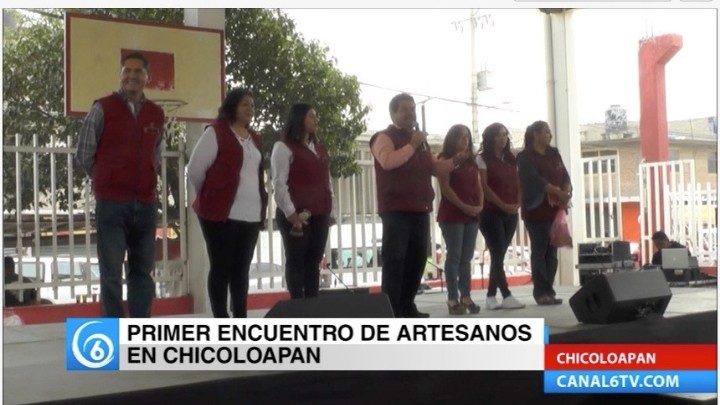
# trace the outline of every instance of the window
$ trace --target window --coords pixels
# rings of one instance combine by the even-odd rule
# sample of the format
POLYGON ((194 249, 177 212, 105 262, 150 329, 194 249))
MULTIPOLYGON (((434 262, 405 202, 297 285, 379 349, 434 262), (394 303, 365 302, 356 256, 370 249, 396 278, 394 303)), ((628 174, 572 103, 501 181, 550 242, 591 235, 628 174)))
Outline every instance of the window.
MULTIPOLYGON (((57 271, 57 276, 59 280, 70 280, 71 277, 70 272, 70 263, 63 261, 56 261, 55 264, 57 271)), ((75 280, 84 280, 82 268, 82 263, 78 262, 73 262, 74 266, 74 276, 73 274, 75 280)))
MULTIPOLYGON (((45 264, 41 262, 32 262, 22 261, 22 277, 26 277, 31 279, 37 282, 42 282, 45 269, 45 264)), ((15 272, 19 274, 19 269, 15 272)))
POLYGON ((668 158, 669 161, 673 161, 680 160, 680 150, 678 149, 669 149, 668 158))
POLYGON ((710 152, 708 155, 708 173, 712 173, 717 174, 718 166, 718 155, 716 151, 714 152, 710 152))
POLYGON ((613 157, 616 159, 609 159, 610 170, 611 174, 615 172, 616 161, 618 156, 617 150, 597 150, 593 151, 586 151, 582 152, 582 158, 595 158, 599 157, 607 159, 588 161, 583 162, 583 168, 584 174, 589 174, 590 168, 590 164, 592 164, 592 173, 595 174, 607 172, 607 163, 605 163, 608 159, 613 157))

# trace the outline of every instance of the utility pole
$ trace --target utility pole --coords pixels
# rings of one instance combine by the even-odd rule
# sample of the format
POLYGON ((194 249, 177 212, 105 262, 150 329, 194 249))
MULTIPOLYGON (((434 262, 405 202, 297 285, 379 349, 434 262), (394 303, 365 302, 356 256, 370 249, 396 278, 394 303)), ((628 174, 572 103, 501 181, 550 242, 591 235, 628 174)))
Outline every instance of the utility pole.
POLYGON ((470 66, 471 82, 471 97, 472 131, 475 136, 480 137, 478 125, 478 73, 476 67, 476 30, 479 24, 481 30, 487 26, 494 26, 494 19, 492 14, 479 14, 479 10, 471 9, 469 19, 452 22, 457 30, 463 31, 462 27, 467 21, 470 25, 470 55, 471 61, 470 66))
MULTIPOLYGON (((470 69, 471 79, 471 103, 472 125, 472 133, 479 138, 478 125, 477 90, 478 87, 475 54, 475 32, 477 23, 475 19, 476 10, 471 9, 470 16, 470 49, 471 65, 470 69)), ((480 143, 477 143, 478 146, 480 143)))

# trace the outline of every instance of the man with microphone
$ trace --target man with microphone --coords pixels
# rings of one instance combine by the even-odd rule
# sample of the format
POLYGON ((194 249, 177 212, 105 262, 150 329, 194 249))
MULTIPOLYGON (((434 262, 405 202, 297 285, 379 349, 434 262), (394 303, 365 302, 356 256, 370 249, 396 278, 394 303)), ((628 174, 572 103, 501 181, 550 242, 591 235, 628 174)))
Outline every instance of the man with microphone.
POLYGON ((378 210, 383 222, 382 271, 382 291, 389 296, 395 317, 426 318, 430 314, 419 312, 414 302, 425 266, 429 236, 429 214, 432 210, 434 195, 430 177, 451 171, 454 166, 467 159, 467 152, 460 153, 449 160, 437 160, 431 153, 424 134, 417 129, 415 103, 413 97, 406 93, 394 96, 389 105, 392 124, 386 129, 373 135, 370 141, 371 151, 374 157, 377 188, 378 210))

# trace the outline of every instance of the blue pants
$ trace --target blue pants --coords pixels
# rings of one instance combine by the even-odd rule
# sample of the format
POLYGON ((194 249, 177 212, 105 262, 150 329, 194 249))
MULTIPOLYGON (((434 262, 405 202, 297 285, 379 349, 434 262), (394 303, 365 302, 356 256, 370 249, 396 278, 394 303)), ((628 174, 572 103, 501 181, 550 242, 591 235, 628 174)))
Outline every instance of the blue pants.
POLYGON ((478 222, 473 221, 465 223, 460 223, 442 222, 439 224, 447 247, 447 255, 445 263, 445 277, 447 282, 448 296, 448 300, 458 300, 458 290, 461 298, 470 297, 472 261, 474 255, 475 247, 478 231, 478 222))
POLYGON ((157 222, 157 209, 154 203, 147 204, 136 201, 123 202, 106 200, 98 200, 96 205, 97 237, 97 249, 100 272, 100 293, 103 313, 104 317, 124 317, 122 302, 122 272, 126 251, 128 265, 126 271, 129 317, 150 317, 151 304, 154 296, 155 286, 151 273, 154 269, 154 245, 157 222))

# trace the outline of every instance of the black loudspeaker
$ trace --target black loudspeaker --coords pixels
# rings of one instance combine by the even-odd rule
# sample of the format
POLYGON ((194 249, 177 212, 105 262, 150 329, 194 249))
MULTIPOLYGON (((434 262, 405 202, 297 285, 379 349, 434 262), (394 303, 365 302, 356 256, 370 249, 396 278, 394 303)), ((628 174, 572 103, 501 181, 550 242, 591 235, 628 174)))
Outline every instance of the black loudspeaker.
POLYGON ((585 285, 571 297, 569 303, 578 321, 585 323, 602 324, 631 321, 651 315, 663 315, 672 296, 672 294, 662 271, 651 270, 649 271, 635 271, 600 274, 589 279, 585 285))
POLYGON ((271 308, 264 318, 395 318, 387 295, 379 294, 347 293, 349 294, 337 294, 312 298, 280 301, 271 308))
POLYGON ((369 287, 349 287, 347 288, 335 288, 319 289, 319 297, 351 294, 369 294, 369 287))

